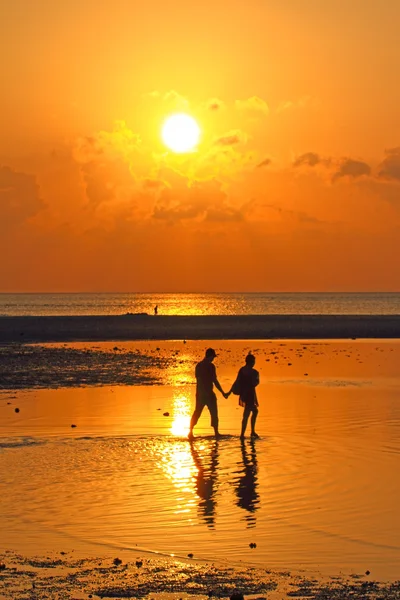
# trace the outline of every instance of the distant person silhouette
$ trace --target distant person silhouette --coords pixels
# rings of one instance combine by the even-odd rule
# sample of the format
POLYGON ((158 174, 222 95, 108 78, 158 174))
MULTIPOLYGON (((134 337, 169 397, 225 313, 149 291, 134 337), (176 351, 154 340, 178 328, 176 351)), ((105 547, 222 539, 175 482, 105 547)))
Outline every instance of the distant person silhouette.
POLYGON ((257 491, 258 484, 257 479, 258 467, 254 437, 250 442, 250 455, 247 450, 246 443, 243 439, 241 443, 242 461, 242 469, 238 472, 239 476, 236 481, 236 493, 238 500, 237 505, 250 513, 245 517, 248 523, 248 527, 254 526, 256 521, 254 514, 258 508, 259 502, 259 495, 257 491))
POLYGON ((158 315, 158 306, 157 304, 154 308, 154 315, 158 315))
MULTIPOLYGON (((218 441, 215 441, 211 451, 210 461, 205 469, 203 462, 204 456, 201 456, 195 446, 195 442, 191 442, 190 447, 193 460, 198 472, 195 478, 195 484, 196 492, 200 499, 198 506, 200 512, 205 522, 210 528, 214 529, 215 525, 215 509, 216 507, 215 492, 219 461, 218 452, 218 441)), ((203 446, 202 451, 204 452, 203 446)))
POLYGON ((255 425, 258 414, 258 401, 256 392, 256 388, 259 384, 259 372, 254 367, 256 361, 255 356, 249 353, 246 357, 244 366, 240 368, 236 379, 227 395, 228 396, 232 393, 239 393, 239 405, 244 408, 240 438, 244 438, 250 413, 251 413, 251 437, 255 438, 259 437, 255 430, 255 425))
POLYGON ((216 373, 216 368, 212 361, 217 356, 214 349, 208 348, 202 361, 197 364, 195 369, 196 383, 196 402, 195 409, 191 418, 190 426, 189 439, 193 439, 193 430, 199 419, 205 406, 208 408, 211 418, 211 425, 214 429, 216 439, 220 436, 218 427, 219 423, 216 393, 212 390, 214 385, 225 398, 227 396, 218 381, 216 373))

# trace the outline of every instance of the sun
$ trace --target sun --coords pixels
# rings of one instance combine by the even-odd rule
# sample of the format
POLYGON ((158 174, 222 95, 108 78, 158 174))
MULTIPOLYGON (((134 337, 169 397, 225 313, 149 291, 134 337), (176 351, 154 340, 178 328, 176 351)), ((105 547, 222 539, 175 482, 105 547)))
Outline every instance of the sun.
POLYGON ((185 153, 194 150, 198 144, 200 137, 200 128, 195 119, 189 115, 184 113, 178 113, 167 118, 162 127, 162 139, 165 145, 171 150, 176 153, 185 153))

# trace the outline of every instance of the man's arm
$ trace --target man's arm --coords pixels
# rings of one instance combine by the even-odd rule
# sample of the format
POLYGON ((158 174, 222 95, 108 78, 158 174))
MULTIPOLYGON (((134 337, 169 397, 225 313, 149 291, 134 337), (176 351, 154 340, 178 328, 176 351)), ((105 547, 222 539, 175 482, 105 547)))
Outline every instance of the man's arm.
POLYGON ((213 382, 216 388, 220 391, 222 395, 226 397, 226 395, 221 386, 216 376, 215 377, 213 381, 213 382))

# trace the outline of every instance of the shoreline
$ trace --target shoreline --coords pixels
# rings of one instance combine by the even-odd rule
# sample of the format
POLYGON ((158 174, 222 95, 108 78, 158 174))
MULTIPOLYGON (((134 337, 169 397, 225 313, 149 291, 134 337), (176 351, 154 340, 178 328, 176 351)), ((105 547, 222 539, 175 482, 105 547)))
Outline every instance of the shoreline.
POLYGON ((158 600, 202 600, 212 597, 216 598, 261 599, 283 600, 289 597, 309 597, 321 600, 329 598, 363 600, 367 597, 379 597, 383 600, 394 600, 398 598, 400 583, 396 581, 392 582, 376 580, 369 576, 369 572, 360 574, 345 574, 341 572, 334 576, 322 576, 318 573, 299 568, 293 571, 271 569, 198 560, 192 557, 150 556, 145 552, 121 549, 111 552, 87 555, 70 551, 58 553, 53 551, 33 556, 27 556, 7 550, 0 553, 0 581, 4 586, 0 593, 0 599, 25 599, 29 596, 38 600, 51 597, 64 597, 80 599, 121 598, 138 598, 158 600))
POLYGON ((16 343, 91 341, 177 340, 181 339, 192 340, 206 339, 210 340, 301 339, 344 339, 348 338, 379 339, 393 339, 400 338, 400 315, 243 315, 201 316, 172 316, 132 314, 117 316, 46 316, 0 317, 0 343, 16 343))

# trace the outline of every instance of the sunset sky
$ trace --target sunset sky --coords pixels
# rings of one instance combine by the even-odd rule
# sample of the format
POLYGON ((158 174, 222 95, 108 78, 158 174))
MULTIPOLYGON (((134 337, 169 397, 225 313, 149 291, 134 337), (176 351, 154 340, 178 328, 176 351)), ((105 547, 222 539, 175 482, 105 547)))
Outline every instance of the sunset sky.
POLYGON ((0 6, 0 79, 0 291, 351 291, 400 291, 400 0, 232 0, 3 0, 0 6), (163 144, 161 132, 165 119, 176 112, 193 115, 202 133, 195 150, 177 155, 163 144))

